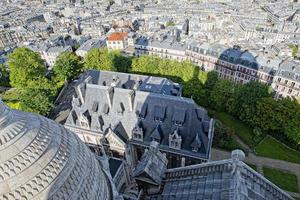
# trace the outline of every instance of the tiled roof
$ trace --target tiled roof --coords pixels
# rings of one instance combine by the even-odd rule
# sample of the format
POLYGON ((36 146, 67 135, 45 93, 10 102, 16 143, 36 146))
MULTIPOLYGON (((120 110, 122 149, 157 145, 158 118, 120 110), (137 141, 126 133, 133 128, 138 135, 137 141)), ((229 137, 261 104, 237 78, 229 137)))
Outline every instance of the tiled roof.
POLYGON ((129 35, 127 34, 129 33, 121 32, 116 32, 114 33, 113 33, 107 37, 107 40, 110 41, 117 41, 122 40, 129 35))

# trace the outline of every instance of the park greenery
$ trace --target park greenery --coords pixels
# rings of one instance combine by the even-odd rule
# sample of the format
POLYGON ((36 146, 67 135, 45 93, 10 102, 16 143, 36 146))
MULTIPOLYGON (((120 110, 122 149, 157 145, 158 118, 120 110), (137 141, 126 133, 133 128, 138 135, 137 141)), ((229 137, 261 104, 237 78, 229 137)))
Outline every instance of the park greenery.
POLYGON ((10 86, 9 83, 9 72, 6 66, 5 68, 5 65, 1 64, 0 64, 0 86, 4 87, 8 87, 10 86))
POLYGON ((27 48, 22 47, 14 50, 8 57, 7 67, 0 68, 1 72, 4 71, 8 74, 4 75, 10 78, 0 84, 5 85, 10 85, 12 88, 1 95, 3 99, 6 103, 14 108, 20 109, 26 111, 38 113, 44 115, 48 115, 53 106, 53 103, 59 90, 65 81, 71 80, 80 74, 83 67, 80 59, 74 53, 64 53, 59 56, 53 68, 53 72, 51 75, 45 66, 44 62, 41 58, 40 54, 27 48))
POLYGON ((57 59, 54 65, 53 70, 55 80, 58 84, 58 86, 65 82, 65 81, 72 80, 76 77, 82 72, 83 68, 83 64, 81 60, 77 55, 72 52, 65 52, 61 54, 60 54, 57 59))
POLYGON ((263 172, 265 177, 270 180, 278 186, 285 190, 292 192, 299 192, 299 187, 298 185, 297 176, 288 172, 286 172, 279 170, 271 168, 263 167, 263 172))
POLYGON ((284 160, 289 162, 296 163, 300 164, 300 152, 298 151, 296 151, 283 144, 279 142, 275 139, 269 136, 266 136, 255 148, 255 152, 256 150, 257 155, 271 158, 276 159, 284 160))
POLYGON ((166 23, 166 27, 175 26, 175 23, 173 21, 169 21, 166 23))
POLYGON ((104 70, 111 71, 115 71, 128 72, 130 68, 131 64, 131 59, 127 57, 123 56, 122 56, 120 51, 111 51, 109 52, 106 48, 98 49, 95 48, 88 52, 84 59, 84 68, 87 69, 104 70))
MULTIPOLYGON (((236 148, 237 144, 233 142, 232 135, 236 134, 247 144, 252 148, 263 139, 265 135, 269 134, 291 146, 296 148, 300 146, 300 105, 293 99, 288 98, 280 100, 275 100, 269 86, 263 83, 253 81, 243 85, 237 84, 227 80, 219 79, 216 72, 203 72, 195 65, 188 61, 179 62, 174 60, 164 59, 146 55, 133 58, 124 56, 118 51, 109 51, 106 49, 94 49, 87 53, 83 61, 73 53, 64 53, 59 56, 54 65, 52 74, 47 70, 39 54, 26 48, 17 48, 9 57, 8 64, 9 74, 4 75, 9 78, 10 82, 4 84, 10 84, 18 94, 12 103, 20 103, 20 109, 47 115, 53 106, 53 102, 64 82, 71 81, 79 75, 82 71, 87 69, 104 70, 135 73, 166 77, 183 85, 183 96, 190 97, 198 104, 212 110, 220 121, 217 128, 218 133, 226 135, 224 138, 219 137, 223 142, 215 142, 220 146, 230 149, 236 148), (224 128, 224 123, 227 127, 229 122, 233 122, 229 129, 224 128), (244 124, 240 126, 237 122, 243 122, 244 124), (250 127, 245 129, 246 125, 250 127)), ((0 72, 7 73, 6 68, 0 67, 0 72)))

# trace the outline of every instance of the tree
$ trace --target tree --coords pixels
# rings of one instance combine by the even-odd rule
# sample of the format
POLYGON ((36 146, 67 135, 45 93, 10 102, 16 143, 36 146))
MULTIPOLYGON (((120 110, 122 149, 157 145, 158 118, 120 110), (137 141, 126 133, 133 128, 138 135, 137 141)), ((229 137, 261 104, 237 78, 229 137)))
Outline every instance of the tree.
POLYGON ((253 125, 268 133, 281 138, 283 136, 290 139, 295 144, 300 145, 300 105, 293 99, 287 98, 280 100, 276 100, 271 97, 266 97, 268 98, 263 98, 258 101, 256 105, 256 111, 253 117, 253 125))
POLYGON ((114 67, 119 72, 129 72, 131 70, 132 58, 123 56, 120 51, 113 51, 108 54, 111 54, 112 59, 114 67))
POLYGON ((281 101, 281 106, 283 110, 283 114, 282 114, 285 118, 284 117, 283 133, 297 145, 300 146, 300 106, 296 100, 294 99, 286 98, 281 101))
POLYGON ((57 93, 58 89, 53 82, 48 79, 44 77, 39 79, 31 81, 24 90, 21 90, 20 101, 22 110, 37 113, 43 115, 48 115, 53 106, 53 102, 57 93))
POLYGON ((256 127, 258 127, 262 130, 269 133, 273 132, 279 132, 282 127, 283 123, 283 120, 282 115, 280 109, 279 102, 275 101, 272 97, 267 97, 269 98, 263 98, 258 101, 257 100, 255 112, 256 111, 252 117, 253 121, 252 125, 256 127))
POLYGON ((27 48, 23 47, 19 48, 17 48, 9 55, 8 60, 8 65, 10 73, 10 84, 18 89, 25 89, 30 81, 38 79, 45 76, 46 72, 46 68, 44 65, 44 63, 39 54, 27 48))
POLYGON ((84 65, 85 69, 108 70, 106 71, 117 71, 113 61, 113 57, 112 54, 109 54, 107 49, 101 49, 95 48, 88 52, 84 59, 84 65))
POLYGON ((166 23, 166 27, 173 26, 175 26, 175 23, 173 21, 169 21, 166 23))
POLYGON ((53 70, 55 78, 55 80, 62 82, 64 81, 71 80, 80 74, 82 71, 83 66, 79 57, 72 52, 65 52, 58 56, 58 57, 54 65, 53 70))
POLYGON ((228 80, 219 80, 214 86, 211 92, 209 102, 211 106, 215 109, 219 111, 226 111, 229 106, 229 104, 231 101, 232 97, 234 93, 234 83, 228 80))
POLYGON ((256 81, 251 81, 248 83, 240 86, 240 87, 235 93, 233 102, 234 112, 233 114, 241 120, 246 123, 252 126, 253 126, 253 116, 255 115, 256 109, 256 105, 259 100, 263 98, 270 97, 272 97, 272 95, 269 91, 269 86, 266 84, 256 81))
POLYGON ((144 55, 140 57, 138 57, 133 59, 132 64, 132 70, 133 72, 137 72, 145 74, 151 74, 149 73, 156 74, 160 75, 158 67, 160 61, 158 57, 144 55))
POLYGON ((215 121, 214 132, 213 147, 225 149, 231 151, 237 149, 244 149, 237 143, 236 143, 232 136, 234 135, 234 131, 232 130, 228 127, 224 125, 221 121, 217 120, 215 121))
POLYGON ((288 45, 292 52, 292 55, 295 59, 297 57, 298 51, 298 45, 295 45, 291 44, 289 45, 288 45))
POLYGON ((218 81, 218 74, 215 72, 208 72, 207 77, 207 78, 204 85, 205 95, 206 99, 205 100, 207 106, 209 103, 209 99, 212 91, 215 85, 218 81))
POLYGON ((5 65, 1 64, 0 65, 0 86, 9 87, 9 73, 8 69, 5 65))
POLYGON ((48 79, 49 78, 43 77, 38 79, 37 79, 30 82, 25 90, 29 89, 36 90, 43 90, 47 91, 47 94, 51 100, 54 100, 54 97, 57 95, 58 89, 53 81, 48 79))
POLYGON ((50 111, 53 106, 51 99, 47 91, 45 90, 40 89, 28 88, 29 89, 23 91, 21 95, 21 107, 24 111, 37 113, 43 115, 48 115, 50 111))

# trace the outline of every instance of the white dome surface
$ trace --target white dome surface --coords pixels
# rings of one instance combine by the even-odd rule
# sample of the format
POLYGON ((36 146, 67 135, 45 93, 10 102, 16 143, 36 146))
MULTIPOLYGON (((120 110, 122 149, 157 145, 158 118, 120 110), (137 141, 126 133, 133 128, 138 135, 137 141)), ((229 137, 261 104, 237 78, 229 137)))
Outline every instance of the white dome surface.
POLYGON ((10 109, 0 100, 0 200, 42 200, 46 199, 65 200, 75 200, 79 199, 86 200, 108 200, 112 198, 110 183, 97 160, 90 150, 83 144, 77 136, 60 125, 44 117, 10 109))

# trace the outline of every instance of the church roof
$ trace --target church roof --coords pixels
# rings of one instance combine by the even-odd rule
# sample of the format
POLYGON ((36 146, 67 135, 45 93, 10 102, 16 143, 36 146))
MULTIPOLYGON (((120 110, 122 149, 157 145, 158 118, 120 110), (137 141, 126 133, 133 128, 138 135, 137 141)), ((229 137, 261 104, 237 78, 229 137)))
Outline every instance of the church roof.
POLYGON ((105 200, 112 199, 111 191, 108 180, 105 174, 96 158, 77 136, 64 128, 64 127, 44 117, 10 109, 0 100, 0 200, 11 200, 20 199, 25 200, 42 199, 92 199, 105 200))

